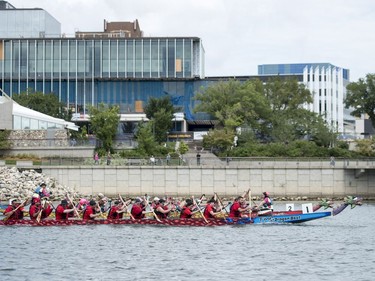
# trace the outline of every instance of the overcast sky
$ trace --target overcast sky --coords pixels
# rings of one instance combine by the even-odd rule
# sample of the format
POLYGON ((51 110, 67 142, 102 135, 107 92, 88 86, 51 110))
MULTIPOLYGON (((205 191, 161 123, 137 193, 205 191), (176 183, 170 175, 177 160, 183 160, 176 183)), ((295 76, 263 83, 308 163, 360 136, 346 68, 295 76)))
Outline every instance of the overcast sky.
POLYGON ((327 62, 350 70, 351 81, 356 81, 360 78, 364 78, 367 73, 375 73, 375 0, 369 0, 136 0, 132 1, 126 0, 7 0, 17 8, 41 8, 47 11, 61 23, 63 33, 73 36, 75 31, 103 31, 103 20, 112 21, 132 21, 138 19, 145 36, 196 36, 202 39, 205 50, 206 76, 256 75, 258 64, 291 63, 312 63, 327 62))

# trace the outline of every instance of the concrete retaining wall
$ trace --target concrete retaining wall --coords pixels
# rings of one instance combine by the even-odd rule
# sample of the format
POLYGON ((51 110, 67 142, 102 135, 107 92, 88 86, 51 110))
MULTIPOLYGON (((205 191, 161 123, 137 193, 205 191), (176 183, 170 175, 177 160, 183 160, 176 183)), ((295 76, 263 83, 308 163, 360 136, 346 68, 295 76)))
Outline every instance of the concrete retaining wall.
POLYGON ((101 192, 109 196, 120 193, 124 195, 142 195, 146 193, 152 195, 176 195, 180 196, 191 195, 212 194, 216 191, 219 195, 228 196, 238 195, 250 187, 253 195, 259 195, 266 190, 271 192, 273 196, 298 196, 321 197, 332 197, 350 195, 358 195, 367 198, 375 196, 375 170, 367 170, 356 179, 356 170, 337 167, 324 167, 320 165, 305 167, 299 163, 285 163, 281 165, 259 165, 263 167, 206 167, 187 167, 141 166, 131 167, 115 166, 41 167, 44 173, 57 179, 59 183, 75 188, 79 191, 88 195, 101 192))

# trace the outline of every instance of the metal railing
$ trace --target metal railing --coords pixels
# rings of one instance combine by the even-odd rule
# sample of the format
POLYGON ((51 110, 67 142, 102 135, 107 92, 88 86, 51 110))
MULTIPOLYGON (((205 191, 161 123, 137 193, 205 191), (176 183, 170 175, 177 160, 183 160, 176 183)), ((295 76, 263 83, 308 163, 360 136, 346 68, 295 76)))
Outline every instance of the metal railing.
MULTIPOLYGON (((163 157, 155 157, 155 161, 151 161, 150 158, 122 158, 114 154, 110 160, 105 157, 100 158, 97 162, 91 157, 87 158, 71 157, 67 158, 61 157, 55 157, 45 158, 35 161, 30 161, 35 166, 111 166, 165 166, 163 167, 171 166, 208 167, 251 168, 333 168, 356 169, 375 169, 375 159, 371 158, 365 159, 336 159, 334 163, 329 159, 325 158, 276 158, 254 157, 210 157, 203 157, 199 160, 194 157, 172 157, 168 160, 163 157)), ((12 165, 16 164, 16 160, 1 160, 2 165, 12 165)))

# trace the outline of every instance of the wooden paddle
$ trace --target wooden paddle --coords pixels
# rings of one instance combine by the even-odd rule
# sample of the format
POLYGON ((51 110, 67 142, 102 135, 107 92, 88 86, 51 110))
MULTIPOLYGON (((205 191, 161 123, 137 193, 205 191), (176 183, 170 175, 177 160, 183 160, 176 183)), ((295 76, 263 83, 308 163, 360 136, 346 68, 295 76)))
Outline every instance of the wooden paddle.
POLYGON ((207 219, 205 218, 203 213, 199 206, 198 205, 194 198, 194 196, 192 196, 192 199, 195 205, 198 209, 201 215, 206 223, 209 223, 207 219))
POLYGON ((70 198, 68 194, 66 195, 68 196, 66 196, 68 200, 69 200, 73 207, 73 209, 78 219, 79 217, 80 219, 80 215, 78 211, 75 207, 74 203, 71 198, 70 198))
POLYGON ((252 202, 251 193, 251 189, 249 189, 249 204, 250 208, 249 213, 250 220, 252 215, 252 211, 251 200, 252 202))
POLYGON ((3 219, 3 221, 7 221, 13 214, 14 213, 20 208, 26 205, 26 204, 29 199, 27 198, 26 200, 13 210, 11 212, 13 213, 3 219))
POLYGON ((126 204, 125 203, 121 195, 119 193, 118 195, 120 200, 125 207, 126 211, 126 213, 128 213, 131 219, 134 220, 135 220, 134 216, 129 211, 126 204))
POLYGON ((219 203, 219 204, 222 210, 223 209, 223 207, 227 215, 229 215, 228 211, 226 210, 226 206, 225 209, 224 206, 220 198, 217 194, 216 191, 214 194, 219 203))
POLYGON ((44 201, 43 206, 41 203, 41 208, 36 219, 37 222, 39 223, 40 222, 43 210, 46 204, 46 201, 44 201))
POLYGON ((156 220, 161 223, 161 221, 157 215, 156 214, 153 208, 150 206, 146 196, 147 196, 147 194, 144 198, 144 200, 146 204, 147 207, 148 205, 151 210, 156 220))

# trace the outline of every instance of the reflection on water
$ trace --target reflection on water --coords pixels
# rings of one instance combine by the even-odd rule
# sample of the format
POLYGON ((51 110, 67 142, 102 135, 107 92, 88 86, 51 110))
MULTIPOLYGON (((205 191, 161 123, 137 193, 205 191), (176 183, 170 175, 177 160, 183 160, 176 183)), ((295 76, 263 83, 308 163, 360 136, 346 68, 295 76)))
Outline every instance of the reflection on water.
POLYGON ((374 280, 375 272, 375 243, 374 239, 375 227, 375 204, 365 204, 352 210, 348 209, 336 217, 332 217, 297 225, 255 225, 212 227, 174 227, 156 226, 102 225, 55 227, 29 227, 21 226, 1 227, 2 262, 0 264, 0 280, 167 280, 268 280, 374 280))

